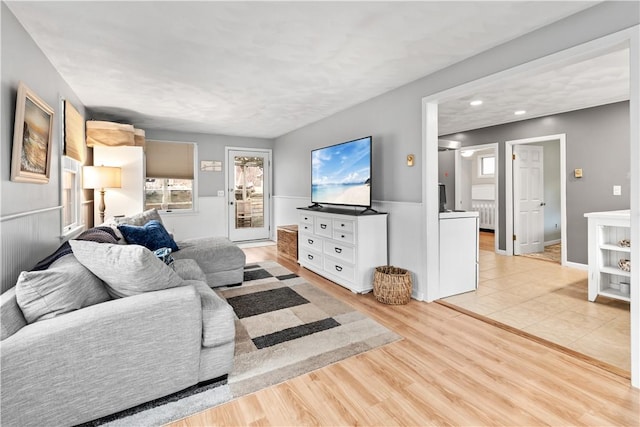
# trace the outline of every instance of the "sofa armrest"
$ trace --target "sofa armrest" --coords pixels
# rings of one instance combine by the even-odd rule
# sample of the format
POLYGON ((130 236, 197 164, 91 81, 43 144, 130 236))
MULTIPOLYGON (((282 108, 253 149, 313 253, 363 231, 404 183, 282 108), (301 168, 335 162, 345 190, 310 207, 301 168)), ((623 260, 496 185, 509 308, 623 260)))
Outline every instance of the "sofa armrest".
POLYGON ((197 383, 202 331, 202 313, 199 293, 190 285, 110 301, 92 306, 51 319, 27 325, 1 343, 1 375, 2 425, 79 424, 165 395, 197 383))

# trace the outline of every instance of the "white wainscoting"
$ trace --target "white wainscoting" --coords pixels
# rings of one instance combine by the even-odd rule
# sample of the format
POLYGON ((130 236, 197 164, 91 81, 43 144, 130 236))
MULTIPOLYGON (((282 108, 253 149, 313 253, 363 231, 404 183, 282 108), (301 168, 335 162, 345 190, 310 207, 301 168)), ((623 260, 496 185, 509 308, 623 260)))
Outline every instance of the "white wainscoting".
POLYGON ((51 208, 25 212, 0 218, 1 236, 2 283, 1 289, 2 293, 14 286, 21 271, 28 271, 39 261, 55 251, 61 243, 60 237, 61 205, 51 208))
POLYGON ((226 202, 224 197, 208 196, 206 197, 198 197, 197 212, 183 213, 174 212, 170 213, 161 213, 163 223, 169 232, 173 234, 176 240, 181 240, 198 237, 228 236, 226 202))
MULTIPOLYGON (((424 300, 426 285, 421 277, 421 270, 426 262, 424 255, 420 253, 421 215, 421 203, 397 202, 374 201, 372 207, 378 211, 388 213, 388 264, 407 269, 412 272, 413 280, 413 299, 424 300)), ((311 205, 310 198, 302 197, 273 196, 274 212, 274 223, 275 227, 282 225, 298 224, 298 215, 296 208, 311 205)))

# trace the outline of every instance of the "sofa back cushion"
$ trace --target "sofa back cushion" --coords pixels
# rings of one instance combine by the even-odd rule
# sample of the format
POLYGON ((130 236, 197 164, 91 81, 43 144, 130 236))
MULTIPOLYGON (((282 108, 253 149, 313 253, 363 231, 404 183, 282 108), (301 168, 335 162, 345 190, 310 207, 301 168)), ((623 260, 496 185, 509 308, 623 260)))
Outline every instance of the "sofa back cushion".
POLYGON ((70 241, 74 254, 81 263, 97 276, 105 282, 109 294, 115 298, 120 298, 184 285, 183 281, 172 269, 159 259, 147 248, 137 245, 100 244, 87 241, 70 241))
POLYGON ((3 340, 11 336, 27 324, 25 319, 17 303, 15 290, 15 286, 0 295, 0 340, 3 340))
POLYGON ((21 310, 27 323, 31 323, 55 317, 65 313, 103 302, 111 299, 102 281, 81 264, 71 253, 58 259, 47 270, 25 272, 21 273, 15 286, 17 303, 21 310))

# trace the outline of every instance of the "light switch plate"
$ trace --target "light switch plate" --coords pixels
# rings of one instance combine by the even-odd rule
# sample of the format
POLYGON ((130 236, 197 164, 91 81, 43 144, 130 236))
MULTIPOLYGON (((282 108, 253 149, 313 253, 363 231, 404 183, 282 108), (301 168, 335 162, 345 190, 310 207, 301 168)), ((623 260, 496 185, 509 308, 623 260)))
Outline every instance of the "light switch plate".
POLYGON ((620 196, 621 194, 621 186, 619 185, 614 185, 613 188, 613 195, 620 196))
POLYGON ((217 196, 220 197, 224 197, 224 190, 218 190, 217 192, 217 196))
POLYGON ((581 178, 582 176, 582 169, 580 168, 576 168, 574 171, 574 177, 577 178, 581 178))

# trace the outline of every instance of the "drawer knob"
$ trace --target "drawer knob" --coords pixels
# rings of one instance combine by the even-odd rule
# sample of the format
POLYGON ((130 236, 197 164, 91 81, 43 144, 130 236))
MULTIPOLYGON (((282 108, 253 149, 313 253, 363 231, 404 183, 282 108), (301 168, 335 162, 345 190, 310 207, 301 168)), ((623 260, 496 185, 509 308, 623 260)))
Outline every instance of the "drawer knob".
POLYGON ((314 259, 313 255, 309 254, 307 256, 309 260, 313 260, 314 259))
POLYGON ((340 272, 344 269, 340 266, 336 265, 335 265, 335 269, 340 272))
POLYGON ((341 234, 341 238, 345 238, 345 237, 344 233, 342 236, 341 234))
POLYGON ((342 248, 335 247, 335 249, 334 247, 336 253, 340 253, 342 252, 342 248))
POLYGON ((310 239, 308 239, 308 243, 311 244, 313 244, 314 240, 310 239))
POLYGON ((320 224, 320 226, 322 229, 326 229, 327 225, 325 224, 320 224))
POLYGON ((341 224, 341 227, 345 227, 345 224, 341 224))

